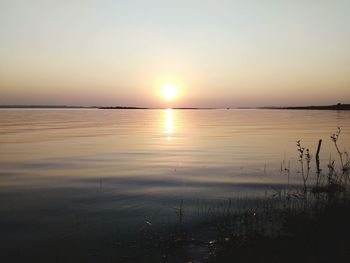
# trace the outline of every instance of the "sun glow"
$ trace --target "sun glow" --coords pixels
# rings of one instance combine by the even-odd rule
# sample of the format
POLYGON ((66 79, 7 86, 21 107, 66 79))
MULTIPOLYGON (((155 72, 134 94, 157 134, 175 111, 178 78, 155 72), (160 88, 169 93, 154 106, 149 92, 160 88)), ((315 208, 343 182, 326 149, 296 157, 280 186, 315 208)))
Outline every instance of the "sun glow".
POLYGON ((167 83, 162 86, 162 94, 165 99, 169 100, 173 100, 177 95, 177 86, 175 84, 171 83, 167 83))

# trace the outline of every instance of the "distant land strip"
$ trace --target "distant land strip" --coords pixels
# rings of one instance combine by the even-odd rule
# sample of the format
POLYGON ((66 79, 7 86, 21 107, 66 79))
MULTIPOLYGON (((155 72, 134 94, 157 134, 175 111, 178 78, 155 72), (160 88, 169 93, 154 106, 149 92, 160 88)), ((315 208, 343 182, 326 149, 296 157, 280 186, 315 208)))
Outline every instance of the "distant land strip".
MULTIPOLYGON (((0 105, 0 108, 5 109, 167 109, 165 108, 149 108, 145 107, 125 106, 81 106, 59 105, 0 105)), ((345 104, 337 103, 339 104, 332 105, 310 106, 293 106, 279 107, 275 106, 253 107, 233 107, 231 108, 229 107, 225 109, 262 109, 295 110, 350 110, 350 104, 345 104)), ((178 110, 210 110, 219 109, 221 108, 203 107, 175 107, 171 109, 178 110)))
POLYGON ((84 108, 99 108, 96 106, 79 106, 61 105, 0 105, 0 108, 14 108, 23 109, 30 108, 37 109, 35 108, 42 109, 52 109, 50 108, 57 109, 67 109, 84 108))
MULTIPOLYGON (((0 108, 7 109, 167 109, 165 108, 149 108, 145 107, 125 106, 80 106, 60 105, 0 105, 0 108)), ((175 107, 174 110, 206 110, 217 109, 215 108, 211 108, 205 107, 207 108, 191 107, 175 107)))
POLYGON ((145 107, 140 107, 126 106, 105 106, 101 107, 98 107, 98 109, 150 109, 145 107))
POLYGON ((314 106, 297 106, 279 107, 259 107, 259 109, 278 109, 297 110, 350 110, 350 104, 343 104, 339 103, 334 105, 314 106))
MULTIPOLYGON (((150 108, 134 107, 129 107, 117 106, 115 107, 112 106, 108 107, 97 107, 100 109, 167 109, 165 108, 150 108)), ((216 109, 214 108, 206 108, 190 107, 175 107, 170 109, 179 110, 207 110, 216 109)))

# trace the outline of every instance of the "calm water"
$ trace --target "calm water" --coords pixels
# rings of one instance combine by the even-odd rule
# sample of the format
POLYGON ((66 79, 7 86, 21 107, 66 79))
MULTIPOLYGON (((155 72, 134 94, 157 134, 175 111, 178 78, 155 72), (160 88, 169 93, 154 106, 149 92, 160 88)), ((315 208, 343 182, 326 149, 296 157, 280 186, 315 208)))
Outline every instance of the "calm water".
MULTIPOLYGON (((0 110, 0 244, 8 257, 19 258, 29 255, 42 255, 38 247, 52 250, 59 254, 61 247, 57 245, 59 239, 68 246, 84 239, 85 250, 96 249, 96 244, 88 240, 102 240, 98 246, 104 246, 104 242, 110 242, 120 231, 137 226, 146 221, 167 221, 174 217, 174 208, 183 200, 188 213, 195 210, 197 203, 209 200, 225 200, 230 197, 245 196, 259 196, 272 186, 283 187, 287 182, 287 176, 281 169, 290 167, 290 185, 300 184, 300 178, 295 141, 301 139, 304 146, 309 148, 314 156, 319 138, 324 140, 321 152, 321 158, 324 171, 330 158, 338 160, 329 136, 341 125, 342 131, 339 142, 341 150, 350 149, 350 112, 324 111, 252 110, 15 110, 0 110)), ((314 161, 311 165, 314 171, 314 161)))

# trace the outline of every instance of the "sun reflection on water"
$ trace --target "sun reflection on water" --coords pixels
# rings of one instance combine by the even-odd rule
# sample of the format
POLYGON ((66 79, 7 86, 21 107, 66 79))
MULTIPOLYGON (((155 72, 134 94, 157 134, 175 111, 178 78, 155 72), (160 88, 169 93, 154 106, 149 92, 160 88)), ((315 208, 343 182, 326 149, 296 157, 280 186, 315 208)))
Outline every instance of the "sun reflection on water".
POLYGON ((169 109, 166 109, 166 113, 164 127, 165 125, 165 131, 167 135, 167 139, 170 140, 172 139, 172 136, 174 132, 174 125, 173 110, 171 108, 167 108, 169 109))

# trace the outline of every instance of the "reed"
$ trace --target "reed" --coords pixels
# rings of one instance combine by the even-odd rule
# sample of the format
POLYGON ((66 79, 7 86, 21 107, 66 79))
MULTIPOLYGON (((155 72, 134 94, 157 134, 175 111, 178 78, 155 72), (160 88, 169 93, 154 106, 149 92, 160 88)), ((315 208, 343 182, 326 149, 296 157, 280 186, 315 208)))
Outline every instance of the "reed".
POLYGON ((328 166, 328 172, 323 173, 319 159, 321 140, 318 145, 315 157, 316 167, 315 174, 316 178, 314 186, 310 184, 312 157, 311 151, 302 145, 301 140, 297 141, 297 150, 301 173, 302 181, 300 188, 289 189, 289 167, 284 169, 285 161, 281 164, 281 171, 287 172, 288 190, 282 189, 275 189, 273 194, 267 194, 261 198, 252 199, 237 197, 210 206, 198 204, 197 220, 191 220, 190 216, 184 213, 184 201, 180 201, 179 206, 174 208, 176 217, 175 223, 157 226, 149 222, 145 223, 133 243, 121 242, 127 244, 131 244, 129 248, 120 249, 120 258, 114 262, 161 262, 165 263, 190 262, 212 263, 241 262, 350 262, 350 254, 348 248, 350 241, 350 198, 347 176, 349 176, 349 157, 347 151, 341 152, 338 144, 341 128, 331 137, 341 160, 339 168, 334 160, 330 159, 328 166), (127 257, 122 257, 123 252, 130 251, 127 257))

